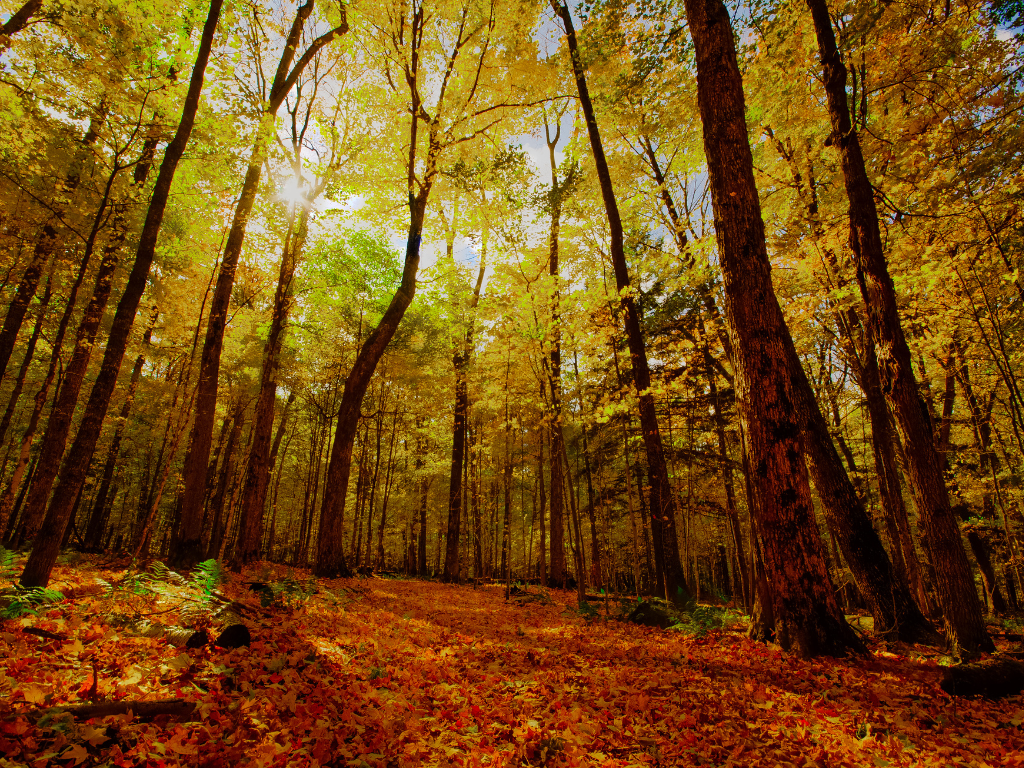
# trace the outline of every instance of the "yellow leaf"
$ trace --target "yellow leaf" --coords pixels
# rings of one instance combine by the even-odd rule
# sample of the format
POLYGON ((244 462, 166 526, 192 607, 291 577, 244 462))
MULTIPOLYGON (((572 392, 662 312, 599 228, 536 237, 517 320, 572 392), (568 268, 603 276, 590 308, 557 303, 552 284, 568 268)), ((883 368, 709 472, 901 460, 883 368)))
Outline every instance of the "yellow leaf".
POLYGON ((106 727, 98 727, 86 724, 82 726, 80 730, 81 736, 93 746, 96 747, 110 740, 106 727))
POLYGON ((81 744, 77 744, 70 747, 61 754, 60 760, 74 759, 74 765, 79 765, 89 757, 89 754, 85 748, 81 744))
POLYGON ((32 685, 27 685, 22 690, 22 694, 26 702, 37 704, 43 704, 45 697, 45 691, 38 686, 32 685))

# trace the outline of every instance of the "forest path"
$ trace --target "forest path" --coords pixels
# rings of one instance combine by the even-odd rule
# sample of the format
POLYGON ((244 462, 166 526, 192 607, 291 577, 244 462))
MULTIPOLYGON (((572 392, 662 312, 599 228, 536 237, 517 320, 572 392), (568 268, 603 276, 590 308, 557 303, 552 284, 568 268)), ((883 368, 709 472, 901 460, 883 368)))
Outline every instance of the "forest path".
MULTIPOLYGON (((554 592, 552 604, 506 605, 501 587, 459 587, 419 581, 356 579, 318 582, 314 595, 280 569, 275 584, 285 584, 274 603, 264 607, 241 579, 220 587, 221 594, 241 602, 253 638, 251 647, 228 651, 210 646, 187 651, 170 645, 165 636, 141 637, 116 621, 115 603, 144 599, 121 592, 101 594, 82 588, 99 577, 111 583, 121 575, 81 566, 60 571, 65 587, 77 584, 76 597, 42 608, 38 615, 5 621, 0 639, 0 743, 0 765, 335 765, 339 766, 780 765, 1015 765, 1024 763, 1021 696, 992 703, 951 699, 939 690, 937 665, 877 651, 870 659, 801 661, 731 632, 712 632, 703 638, 600 619, 587 622, 574 611, 574 594, 554 592), (197 722, 142 722, 116 717, 90 724, 27 719, 38 707, 88 701, 94 664, 98 668, 98 697, 143 700, 177 697, 198 703, 197 722), (23 633, 30 626, 61 636, 55 640, 23 633)), ((155 614, 151 620, 185 624, 195 610, 155 614)), ((165 587, 149 607, 154 611, 186 592, 165 587)))

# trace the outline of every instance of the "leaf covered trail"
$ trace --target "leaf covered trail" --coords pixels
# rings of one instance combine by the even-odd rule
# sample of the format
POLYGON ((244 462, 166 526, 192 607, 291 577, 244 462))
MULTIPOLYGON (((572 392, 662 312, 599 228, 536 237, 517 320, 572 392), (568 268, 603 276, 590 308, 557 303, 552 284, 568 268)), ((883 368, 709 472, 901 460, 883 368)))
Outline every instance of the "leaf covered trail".
MULTIPOLYGON (((0 748, 0 765, 198 765, 473 766, 646 765, 991 766, 1024 764, 1021 696, 994 703, 951 699, 938 688, 939 666, 877 651, 870 659, 801 661, 729 631, 700 637, 599 619, 586 623, 567 604, 575 595, 553 593, 554 604, 506 605, 501 587, 456 587, 417 581, 364 579, 319 582, 319 591, 306 601, 264 608, 240 580, 222 587, 222 593, 245 604, 252 646, 230 651, 209 646, 191 651, 172 646, 165 637, 144 637, 118 626, 110 597, 86 590, 33 616, 4 622, 0 643, 0 748), (199 722, 139 722, 120 715, 86 723, 51 718, 35 722, 25 716, 40 707, 88 702, 96 669, 98 698, 135 700, 177 697, 198 703, 199 722), (51 631, 59 640, 24 633, 27 626, 51 631)), ((58 578, 81 585, 111 573, 63 569, 58 578)), ((170 624, 181 617, 153 616, 170 624)))

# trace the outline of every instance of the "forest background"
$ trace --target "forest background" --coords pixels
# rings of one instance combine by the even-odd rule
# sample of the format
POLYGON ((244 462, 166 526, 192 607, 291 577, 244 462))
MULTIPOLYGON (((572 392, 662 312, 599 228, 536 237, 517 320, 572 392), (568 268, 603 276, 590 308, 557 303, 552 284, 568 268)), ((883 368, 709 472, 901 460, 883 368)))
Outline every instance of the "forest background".
POLYGON ((21 586, 44 588, 62 546, 187 566, 212 557, 240 566, 261 558, 338 576, 362 568, 463 580, 529 578, 549 585, 741 604, 754 614, 752 631, 805 655, 855 648, 859 640, 833 622, 843 609, 868 608, 879 633, 925 640, 939 621, 955 651, 991 649, 980 616, 1020 611, 1024 404, 1016 379, 1021 362, 1021 47, 1018 5, 981 2, 744 3, 728 19, 720 2, 599 3, 578 8, 507 0, 321 3, 30 2, 8 8, 0 57, 0 268, 6 318, 0 331, 0 524, 6 548, 29 552, 21 586), (742 91, 699 91, 712 43, 742 78, 742 91), (738 102, 743 141, 711 122, 738 102), (763 220, 760 248, 737 249, 728 232, 754 233, 763 220), (867 221, 873 219, 882 262, 871 262, 867 221), (736 320, 767 307, 764 326, 736 320))

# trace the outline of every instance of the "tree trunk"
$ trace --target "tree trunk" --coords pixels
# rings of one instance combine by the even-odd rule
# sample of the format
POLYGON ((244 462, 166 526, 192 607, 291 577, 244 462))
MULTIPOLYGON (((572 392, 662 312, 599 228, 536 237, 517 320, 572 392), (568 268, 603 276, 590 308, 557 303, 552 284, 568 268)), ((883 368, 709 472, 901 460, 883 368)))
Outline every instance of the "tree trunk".
MULTIPOLYGON (((127 224, 123 209, 114 214, 114 231, 104 250, 96 276, 93 294, 83 313, 76 335, 74 347, 42 438, 36 474, 27 497, 23 527, 25 540, 34 538, 45 516, 50 492, 57 477, 65 450, 80 392, 85 379, 98 331, 112 290, 114 273, 118 265, 121 247, 127 234, 127 224)), ((121 168, 116 162, 108 178, 104 192, 85 246, 83 261, 89 261, 111 200, 113 185, 121 168)), ((147 174, 140 177, 143 183, 147 174)))
MULTIPOLYGON (((102 550, 102 536, 109 512, 107 505, 108 496, 113 502, 114 495, 110 495, 110 489, 118 464, 121 444, 133 403, 145 358, 144 353, 140 353, 136 359, 132 372, 129 386, 115 429, 108 452, 99 489, 96 496, 85 536, 84 545, 85 551, 98 552, 102 550)), ((153 326, 157 318, 157 312, 154 311, 151 323, 144 336, 143 343, 147 347, 150 343, 153 326)))
POLYGON ((795 410, 802 422, 804 446, 810 465, 810 471, 831 531, 852 571, 857 587, 873 616, 875 634, 912 643, 938 643, 940 638, 922 614, 911 594, 907 583, 895 577, 890 560, 853 485, 845 471, 828 431, 828 426, 818 404, 791 340, 786 336, 786 351, 793 375, 795 410))
POLYGON ((380 523, 378 527, 378 539, 375 557, 377 570, 385 570, 384 534, 387 520, 387 510, 393 483, 395 466, 394 457, 394 449, 397 431, 398 411, 396 410, 393 420, 392 431, 389 443, 389 449, 382 506, 380 523))
POLYGON ((932 551, 937 590, 951 649, 957 656, 995 649, 989 638, 958 526, 951 507, 931 429, 920 402, 909 349, 901 325, 895 291, 882 246, 873 189, 868 178, 858 138, 851 121, 846 90, 846 70, 837 47, 827 4, 824 0, 807 0, 817 36, 832 129, 831 142, 838 147, 850 208, 850 242, 858 262, 858 280, 868 313, 868 325, 878 353, 881 383, 906 449, 908 474, 932 551))
POLYGON ((205 555, 207 559, 216 557, 216 552, 219 548, 218 533, 223 530, 223 517, 228 486, 235 473, 235 451, 240 439, 245 419, 245 402, 240 396, 233 410, 231 421, 231 427, 220 463, 220 470, 213 495, 210 499, 209 506, 211 521, 209 542, 205 550, 205 555))
POLYGON ((545 135, 549 158, 551 187, 549 194, 550 217, 549 238, 549 275, 552 280, 551 330, 547 369, 551 400, 549 461, 550 513, 550 584, 563 589, 566 583, 566 571, 564 533, 564 511, 565 505, 562 482, 564 437, 562 429, 562 403, 559 242, 561 207, 565 188, 571 181, 572 173, 563 183, 559 181, 556 164, 555 151, 560 135, 560 123, 556 125, 553 138, 545 118, 545 135))
POLYGON ((201 556, 201 524, 218 389, 220 357, 237 266, 244 242, 249 217, 256 198, 267 149, 272 139, 277 112, 299 76, 318 51, 348 29, 343 5, 341 24, 313 41, 296 64, 292 65, 306 22, 313 11, 315 0, 307 0, 296 11, 259 123, 247 170, 238 199, 221 261, 201 357, 195 419, 183 470, 185 484, 181 520, 171 561, 180 567, 193 566, 201 556))
MULTIPOLYGON (((16 379, 0 424, 0 444, 3 444, 24 385, 25 380, 32 361, 52 293, 52 274, 48 280, 44 295, 40 302, 35 323, 20 366, 16 379)), ((0 530, 3 526, 3 521, 0 521, 0 530)))
POLYGON ((453 361, 455 372, 455 400, 453 430, 453 441, 450 480, 447 532, 447 542, 443 580, 450 583, 459 583, 460 571, 458 546, 462 510, 466 505, 462 478, 466 447, 469 403, 468 396, 468 370, 473 348, 473 334, 474 316, 479 300, 485 270, 486 242, 480 260, 477 279, 468 309, 469 318, 462 348, 454 354, 453 361))
POLYGON ((64 463, 62 473, 41 530, 21 578, 22 586, 45 586, 59 550, 60 541, 71 514, 71 507, 84 481, 116 382, 138 306, 145 289, 174 174, 192 132, 212 42, 223 0, 211 0, 178 129, 165 151, 139 241, 135 261, 113 320, 99 374, 92 390, 79 431, 64 463))
POLYGON ((640 423, 648 462, 652 517, 656 530, 655 539, 660 540, 664 566, 665 593, 674 601, 685 602, 690 598, 685 592, 676 531, 675 506, 659 429, 646 350, 641 328, 639 309, 632 290, 625 256, 622 224, 600 135, 569 8, 557 0, 551 0, 551 6, 563 23, 571 58, 571 63, 580 98, 609 225, 611 257, 621 304, 632 365, 633 383, 638 394, 640 423))
MULTIPOLYGON (((344 506, 352 460, 352 452, 360 407, 376 367, 399 324, 415 293, 423 219, 430 188, 428 184, 421 187, 417 195, 409 194, 410 224, 407 240, 406 254, 401 283, 378 325, 368 336, 361 348, 346 381, 338 414, 336 435, 331 449, 321 510, 315 574, 321 577, 349 575, 342 548, 344 506)), ((413 140, 411 152, 417 146, 413 140)))
POLYGON ((799 424, 794 412, 797 396, 789 353, 792 342, 773 289, 746 125, 743 89, 728 12, 720 0, 686 0, 687 17, 696 52, 698 93, 726 301, 726 314, 731 330, 738 406, 752 473, 750 479, 757 500, 755 521, 767 579, 771 581, 775 640, 784 648, 805 657, 863 651, 863 645, 846 622, 836 602, 814 516, 799 424))
POLYGON ((298 225, 298 230, 293 236, 291 223, 285 240, 268 336, 264 348, 264 356, 260 379, 260 387, 254 412, 250 454, 241 499, 241 515, 238 539, 232 564, 236 570, 259 558, 263 529, 263 517, 271 471, 271 434, 273 426, 280 353, 290 306, 292 281, 305 238, 309 210, 303 206, 298 225))
MULTIPOLYGON (((105 108, 101 106, 100 115, 91 119, 79 153, 74 159, 66 177, 56 188, 50 216, 44 223, 33 247, 33 253, 10 303, 0 333, 0 380, 6 375, 6 370, 27 310, 37 290, 38 284, 47 263, 59 245, 57 225, 63 217, 67 203, 60 200, 69 200, 79 186, 83 161, 87 151, 97 140, 99 128, 105 118, 105 108)), ((89 259, 83 258, 79 273, 83 276, 89 259)))
POLYGON ((43 0, 27 0, 0 28, 0 54, 10 48, 11 36, 23 30, 40 10, 43 0))

